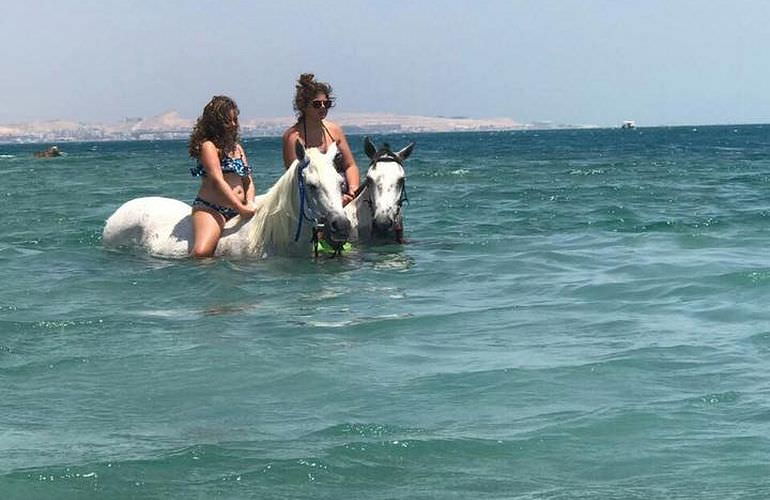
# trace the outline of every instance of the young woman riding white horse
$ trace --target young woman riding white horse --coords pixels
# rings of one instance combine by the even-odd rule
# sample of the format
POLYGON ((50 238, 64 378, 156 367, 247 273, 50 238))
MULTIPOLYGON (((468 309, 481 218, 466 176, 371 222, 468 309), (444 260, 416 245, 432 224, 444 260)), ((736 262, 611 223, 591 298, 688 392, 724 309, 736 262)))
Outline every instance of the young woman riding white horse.
POLYGON ((284 166, 288 167, 296 158, 294 150, 294 143, 298 140, 307 147, 317 147, 323 152, 334 146, 337 152, 334 159, 335 166, 343 177, 343 190, 342 195, 343 205, 349 203, 352 199, 359 186, 359 171, 343 130, 338 124, 326 119, 329 111, 334 105, 334 98, 332 94, 332 88, 328 83, 316 81, 312 73, 301 74, 297 82, 293 106, 298 121, 283 133, 283 150, 284 166))
POLYGON ((244 151, 239 141, 238 107, 232 99, 226 96, 214 96, 204 109, 202 115, 198 118, 190 138, 189 149, 190 156, 197 160, 197 166, 191 170, 192 175, 201 178, 201 186, 192 206, 192 218, 194 241, 191 256, 199 259, 213 256, 226 222, 237 215, 247 218, 254 214, 254 210, 251 206, 255 191, 250 168, 244 151))

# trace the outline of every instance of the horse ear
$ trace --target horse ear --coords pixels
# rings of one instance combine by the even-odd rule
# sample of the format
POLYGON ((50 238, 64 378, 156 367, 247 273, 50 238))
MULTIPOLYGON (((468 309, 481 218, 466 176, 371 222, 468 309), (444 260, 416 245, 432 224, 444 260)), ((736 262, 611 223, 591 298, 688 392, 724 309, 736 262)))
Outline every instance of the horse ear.
POLYGON ((299 161, 303 161, 305 158, 305 149, 299 139, 295 142, 295 152, 296 156, 299 161))
POLYGON ((403 160, 406 160, 410 155, 415 146, 415 145, 414 141, 404 148, 395 154, 403 160))
POLYGON ((364 140, 365 154, 371 159, 373 159, 376 153, 376 147, 368 136, 366 136, 364 140))

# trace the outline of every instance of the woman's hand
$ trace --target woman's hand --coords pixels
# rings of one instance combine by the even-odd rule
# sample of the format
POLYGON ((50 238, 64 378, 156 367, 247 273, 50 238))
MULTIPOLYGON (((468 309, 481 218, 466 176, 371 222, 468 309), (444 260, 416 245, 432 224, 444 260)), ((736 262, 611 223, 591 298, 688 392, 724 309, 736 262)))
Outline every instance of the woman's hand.
POLYGON ((350 193, 344 193, 342 196, 342 203, 343 207, 347 205, 349 203, 354 199, 353 195, 350 193))
POLYGON ((247 205, 243 205, 239 206, 238 211, 239 215, 243 218, 249 218, 253 217, 255 213, 255 209, 251 207, 253 206, 247 205))

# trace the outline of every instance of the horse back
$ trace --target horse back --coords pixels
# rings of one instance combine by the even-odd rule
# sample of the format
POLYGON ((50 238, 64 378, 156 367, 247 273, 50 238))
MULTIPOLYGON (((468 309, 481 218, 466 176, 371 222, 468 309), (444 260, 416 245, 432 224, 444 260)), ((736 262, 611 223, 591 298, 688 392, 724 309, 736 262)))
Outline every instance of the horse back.
POLYGON ((160 197, 146 197, 131 200, 123 204, 108 218, 103 231, 103 243, 105 247, 116 248, 122 247, 143 249, 152 254, 171 257, 181 257, 189 255, 192 239, 191 206, 178 200, 160 197))

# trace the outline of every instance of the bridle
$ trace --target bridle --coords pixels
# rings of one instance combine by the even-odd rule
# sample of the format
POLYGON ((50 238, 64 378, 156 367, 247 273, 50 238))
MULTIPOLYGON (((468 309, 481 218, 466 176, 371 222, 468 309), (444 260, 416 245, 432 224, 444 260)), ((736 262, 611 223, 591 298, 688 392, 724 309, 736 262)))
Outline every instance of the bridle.
MULTIPOLYGON (((395 241, 401 245, 403 242, 403 218, 401 213, 403 204, 409 202, 407 193, 405 179, 402 184, 397 203, 397 209, 394 218, 394 223, 395 241)), ((387 150, 385 150, 374 157, 371 161, 368 168, 372 168, 376 164, 382 162, 394 162, 398 164, 403 168, 403 160, 397 155, 387 150)), ((374 218, 374 208, 370 197, 364 201, 368 204, 372 218, 374 218)), ((368 182, 363 186, 359 186, 354 198, 358 196, 368 182)))
MULTIPOLYGON (((325 221, 317 217, 314 210, 311 207, 311 213, 313 217, 307 216, 306 209, 310 208, 308 203, 304 178, 304 171, 311 161, 306 157, 298 167, 298 187, 300 202, 298 221, 297 228, 294 239, 295 242, 299 241, 303 220, 305 220, 312 225, 312 234, 311 241, 313 244, 315 259, 319 254, 319 250, 320 236, 323 232, 325 228, 325 221)), ((332 257, 341 255, 343 244, 337 244, 327 240, 334 250, 332 257)))

